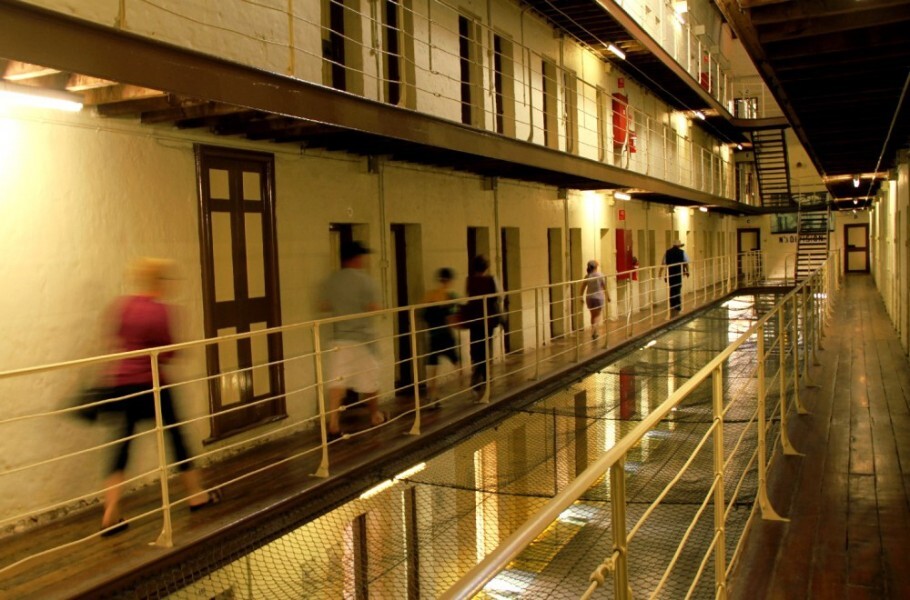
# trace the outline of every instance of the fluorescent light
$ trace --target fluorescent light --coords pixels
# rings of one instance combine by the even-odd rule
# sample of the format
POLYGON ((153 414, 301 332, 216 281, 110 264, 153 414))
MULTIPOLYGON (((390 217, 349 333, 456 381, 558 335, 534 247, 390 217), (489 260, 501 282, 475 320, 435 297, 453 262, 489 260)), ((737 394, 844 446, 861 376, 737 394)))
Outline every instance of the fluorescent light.
POLYGON ((362 493, 359 498, 365 500, 370 498, 392 487, 397 483, 390 479, 384 481, 369 489, 362 493))
POLYGON ((426 463, 424 462, 416 465, 394 476, 395 481, 400 480, 407 479, 418 473, 422 471, 426 468, 426 463))
POLYGON ((78 112, 84 107, 79 95, 63 91, 16 84, 0 80, 0 104, 6 104, 59 110, 71 112, 78 112))
POLYGON ((708 208, 704 206, 700 206, 699 209, 700 212, 706 213, 708 212, 708 208))
POLYGON ((681 0, 673 2, 673 8, 676 13, 681 15, 688 11, 688 2, 685 0, 681 0))
POLYGON ((614 200, 615 199, 620 200, 627 201, 631 200, 631 195, 627 193, 617 191, 613 193, 614 200))
POLYGON ((657 344, 657 340, 656 339, 648 342, 644 347, 645 348, 647 348, 655 346, 657 344))
POLYGON ((608 45, 607 49, 612 53, 621 59, 625 60, 626 56, 624 52, 612 43, 608 45))

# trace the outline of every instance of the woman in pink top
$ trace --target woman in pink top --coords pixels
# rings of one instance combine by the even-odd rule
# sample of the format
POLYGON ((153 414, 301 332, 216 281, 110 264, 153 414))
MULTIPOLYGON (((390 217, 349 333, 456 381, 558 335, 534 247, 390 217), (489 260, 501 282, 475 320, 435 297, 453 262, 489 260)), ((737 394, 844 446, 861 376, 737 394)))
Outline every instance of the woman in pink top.
MULTIPOLYGON (((123 427, 105 486, 105 507, 102 523, 102 535, 107 536, 125 530, 128 524, 120 516, 119 505, 132 436, 138 423, 155 418, 152 365, 148 355, 123 359, 115 364, 110 374, 113 387, 109 397, 121 399, 112 406, 123 414, 123 427)), ((139 261, 133 269, 139 292, 119 299, 114 306, 114 331, 119 351, 132 351, 172 344, 168 307, 161 301, 169 271, 173 268, 169 261, 146 258, 139 261)), ((198 473, 193 467, 174 410, 170 388, 162 388, 160 392, 162 418, 187 489, 190 496, 189 503, 191 511, 218 501, 219 497, 212 493, 206 495, 202 490, 198 473)), ((171 352, 159 354, 160 363, 166 363, 172 356, 171 352)), ((166 385, 163 374, 159 384, 166 385)))

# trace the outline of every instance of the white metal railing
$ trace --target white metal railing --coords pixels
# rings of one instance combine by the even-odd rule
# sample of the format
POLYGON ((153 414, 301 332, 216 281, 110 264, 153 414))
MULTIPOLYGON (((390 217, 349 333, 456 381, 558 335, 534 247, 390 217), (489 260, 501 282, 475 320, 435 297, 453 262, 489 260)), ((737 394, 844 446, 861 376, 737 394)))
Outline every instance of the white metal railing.
MULTIPOLYGON (((258 428, 237 441, 220 441, 193 458, 202 464, 217 463, 261 443, 308 431, 316 433, 311 445, 295 443, 295 448, 270 462, 210 483, 209 491, 257 477, 290 462, 308 458, 319 463, 315 475, 329 477, 332 467, 327 423, 330 416, 323 362, 334 349, 325 345, 322 332, 336 322, 363 317, 363 314, 325 319, 161 347, 0 372, 0 387, 4 398, 25 398, 33 386, 59 385, 61 398, 88 371, 97 372, 127 358, 147 357, 155 375, 150 388, 155 398, 155 427, 130 436, 131 440, 148 439, 155 447, 155 464, 131 476, 121 484, 126 490, 157 481, 160 488, 160 506, 130 517, 127 522, 159 517, 163 523, 156 543, 170 547, 173 537, 170 513, 190 502, 190 493, 170 488, 168 475, 179 463, 167 460, 164 435, 171 426, 198 431, 215 419, 278 401, 286 402, 290 418, 258 428), (283 368, 288 387, 280 397, 273 392, 253 402, 227 406, 216 412, 193 416, 168 427, 162 419, 160 395, 165 388, 177 396, 175 403, 181 413, 180 397, 207 397, 211 384, 227 390, 233 381, 252 376, 255 369, 283 368), (160 380, 161 355, 176 353, 199 356, 209 347, 224 348, 241 340, 263 340, 278 335, 283 339, 284 359, 274 363, 263 361, 246 368, 229 367, 212 374, 171 375, 165 384, 160 380)), ((597 338, 584 334, 590 330, 583 298, 579 294, 580 280, 506 291, 505 330, 493 331, 485 324, 485 337, 493 340, 493 352, 487 352, 487 380, 475 385, 479 402, 489 402, 493 386, 505 386, 516 377, 540 378, 550 370, 600 353, 667 321, 671 314, 666 286, 657 265, 605 276, 612 302, 605 307, 602 334, 597 338)), ((400 388, 385 389, 382 399, 411 397, 411 406, 393 415, 388 422, 345 434, 349 438, 365 437, 377 429, 404 424, 411 435, 419 435, 427 405, 423 398, 426 326, 419 319, 422 310, 433 304, 422 304, 367 313, 376 321, 397 323, 397 315, 405 312, 410 328, 403 331, 382 331, 374 342, 386 351, 403 337, 409 338, 413 358, 393 359, 391 369, 411 373, 411 382, 400 388)), ((100 454, 111 450, 125 439, 117 438, 99 443, 88 431, 82 440, 71 440, 71 447, 62 452, 56 443, 42 445, 51 453, 39 457, 29 452, 6 461, 0 468, 0 481, 9 502, 29 487, 22 482, 45 477, 52 471, 88 469, 100 454)), ((739 281, 756 284, 760 275, 759 257, 728 255, 693 261, 682 291, 687 310, 708 304, 730 293, 739 281)), ((86 485, 78 490, 55 488, 56 496, 19 498, 28 510, 0 512, 0 531, 47 518, 56 511, 95 503, 106 490, 86 485)), ((68 417, 85 407, 63 406, 57 409, 29 411, 30 403, 13 401, 8 406, 17 408, 0 419, 0 435, 16 437, 58 426, 60 417, 68 417)), ((437 372, 439 396, 432 401, 442 406, 463 401, 472 389, 437 372)), ((37 558, 91 541, 101 532, 42 548, 9 564, 0 564, 0 575, 37 558)), ((129 399, 120 398, 98 402, 98 406, 129 399)), ((463 333, 458 333, 460 347, 466 346, 463 333)), ((462 352, 464 366, 470 353, 462 352)))
POLYGON ((758 508, 765 519, 782 520, 773 509, 767 494, 767 470, 771 461, 766 437, 771 420, 780 419, 779 437, 784 454, 797 454, 788 437, 787 420, 791 413, 790 399, 799 415, 807 413, 799 400, 799 379, 809 380, 808 365, 810 360, 817 364, 815 350, 821 347, 822 329, 830 314, 833 295, 840 283, 832 255, 826 263, 779 301, 744 333, 682 385, 626 435, 597 459, 582 473, 448 590, 443 598, 468 598, 476 594, 527 547, 571 505, 607 474, 610 478, 613 543, 612 550, 590 577, 590 584, 582 598, 590 598, 600 588, 611 584, 615 598, 631 598, 633 591, 629 573, 635 571, 627 549, 638 532, 689 467, 695 455, 709 449, 713 453, 714 481, 661 579, 649 597, 657 597, 683 552, 690 533, 703 512, 713 506, 713 539, 704 555, 689 589, 690 596, 713 557, 714 563, 715 597, 725 597, 728 578, 741 552, 743 535, 736 545, 731 562, 727 564, 726 523, 744 479, 753 468, 757 470, 759 487, 753 512, 758 508), (649 431, 654 429, 701 384, 710 381, 712 386, 713 423, 702 438, 689 460, 631 528, 626 527, 625 457, 649 431), (751 376, 758 381, 753 395, 728 398, 725 394, 725 362, 750 339, 756 342, 755 369, 751 376), (728 453, 725 449, 724 418, 735 402, 750 402, 752 418, 728 453), (756 433, 758 443, 754 453, 737 462, 745 467, 738 473, 731 472, 734 456, 742 450, 742 440, 751 427, 756 433), (772 374, 766 373, 767 359, 776 349, 779 370, 772 374), (725 498, 725 480, 736 476, 733 498, 725 498), (776 400, 768 398, 775 384, 779 388, 776 400))
POLYGON ((672 1, 657 2, 657 13, 646 3, 638 1, 616 0, 617 4, 643 28, 680 66, 713 97, 730 112, 733 113, 731 83, 733 76, 728 59, 715 50, 721 45, 707 36, 706 24, 699 23, 690 11, 681 12, 677 11, 672 1))

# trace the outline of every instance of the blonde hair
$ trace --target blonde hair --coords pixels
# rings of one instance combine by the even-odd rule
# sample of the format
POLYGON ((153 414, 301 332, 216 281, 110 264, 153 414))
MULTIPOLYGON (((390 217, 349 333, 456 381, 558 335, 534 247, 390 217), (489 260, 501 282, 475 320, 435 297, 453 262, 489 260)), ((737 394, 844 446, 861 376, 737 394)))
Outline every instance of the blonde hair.
POLYGON ((167 259, 147 257, 143 257, 136 260, 131 266, 130 272, 133 284, 138 292, 143 293, 156 293, 162 290, 162 282, 167 279, 172 279, 175 268, 175 261, 167 259))

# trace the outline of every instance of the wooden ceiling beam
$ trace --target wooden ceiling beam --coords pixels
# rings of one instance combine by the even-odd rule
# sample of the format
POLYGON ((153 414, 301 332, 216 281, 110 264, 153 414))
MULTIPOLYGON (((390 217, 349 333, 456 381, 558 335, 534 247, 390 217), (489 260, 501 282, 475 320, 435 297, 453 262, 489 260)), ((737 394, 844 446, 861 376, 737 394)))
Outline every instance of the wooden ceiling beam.
POLYGON ((899 6, 866 11, 859 15, 852 13, 846 13, 821 17, 808 17, 800 19, 793 19, 785 22, 775 23, 773 27, 757 27, 760 43, 766 44, 794 39, 799 39, 841 33, 849 33, 863 28, 884 26, 897 22, 905 22, 910 21, 910 4, 903 3, 899 6))
POLYGON ((162 94, 155 96, 124 100, 123 101, 100 104, 95 107, 99 115, 105 117, 138 117, 144 112, 159 110, 164 110, 174 105, 176 101, 169 95, 162 94))
POLYGON ((105 116, 120 116, 127 113, 137 113, 141 111, 129 110, 129 102, 136 100, 161 99, 167 100, 168 95, 161 91, 134 85, 117 84, 112 86, 93 88, 83 92, 85 105, 96 106, 100 115, 105 116))
POLYGON ((179 105, 160 110, 143 111, 141 115, 141 123, 146 124, 153 124, 191 120, 204 119, 242 112, 249 112, 248 109, 215 102, 209 102, 193 100, 185 100, 179 105))
POLYGON ((807 19, 821 19, 830 18, 837 15, 851 15, 855 18, 862 19, 864 13, 900 8, 907 0, 876 0, 872 1, 844 0, 794 0, 787 2, 763 6, 742 7, 749 8, 749 17, 752 23, 757 29, 769 25, 777 25, 807 19))
POLYGON ((117 83, 109 80, 74 73, 70 74, 66 86, 66 90, 73 92, 80 92, 107 87, 117 86, 117 83))
POLYGON ((49 68, 20 61, 10 60, 7 64, 2 76, 3 79, 10 81, 22 81, 62 73, 57 69, 49 68))

